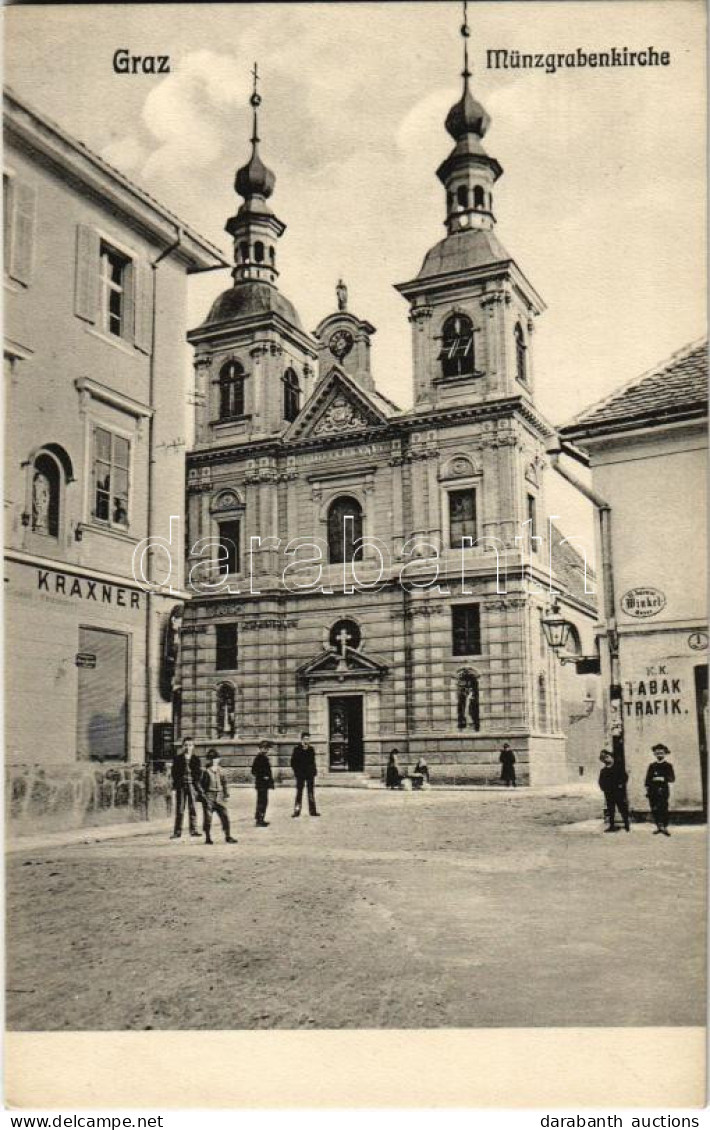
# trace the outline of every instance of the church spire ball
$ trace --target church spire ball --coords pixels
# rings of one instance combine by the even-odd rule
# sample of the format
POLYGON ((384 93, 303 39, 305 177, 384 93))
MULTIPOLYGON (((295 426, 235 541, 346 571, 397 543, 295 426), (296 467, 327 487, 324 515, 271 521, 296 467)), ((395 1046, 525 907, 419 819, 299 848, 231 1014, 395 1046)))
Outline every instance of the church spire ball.
POLYGON ((249 162, 237 171, 235 179, 235 186, 237 193, 247 200, 257 196, 267 199, 272 195, 275 184, 275 175, 262 161, 259 152, 258 117, 258 110, 262 100, 258 90, 259 73, 256 61, 252 72, 253 80, 253 88, 249 103, 253 109, 253 124, 251 141, 252 147, 252 153, 249 162))
POLYGON ((482 106, 473 96, 470 90, 469 81, 471 74, 469 67, 468 42, 470 35, 470 29, 468 23, 467 0, 464 0, 463 10, 464 18, 461 30, 464 47, 464 67, 462 73, 464 85, 461 99, 452 107, 447 116, 445 124, 446 129, 455 141, 459 141, 468 134, 473 134, 482 138, 485 134, 490 124, 490 117, 482 106))

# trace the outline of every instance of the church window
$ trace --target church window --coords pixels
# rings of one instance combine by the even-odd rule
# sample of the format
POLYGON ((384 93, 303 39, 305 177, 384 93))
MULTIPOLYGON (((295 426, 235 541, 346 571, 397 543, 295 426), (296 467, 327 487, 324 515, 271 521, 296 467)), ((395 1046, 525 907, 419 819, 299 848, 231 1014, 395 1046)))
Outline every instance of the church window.
POLYGON ((236 670, 238 666, 238 629, 236 624, 217 624, 215 628, 216 636, 216 670, 236 670))
POLYGON ((93 460, 94 504, 93 517, 100 522, 124 528, 128 527, 130 450, 129 440, 97 425, 93 434, 93 460))
POLYGON ((244 372, 242 366, 237 361, 229 361, 221 369, 219 378, 220 404, 219 416, 221 420, 226 420, 244 415, 244 372))
POLYGON ((474 209, 483 209, 485 206, 485 194, 483 188, 477 184, 474 189, 474 209))
POLYGON ((460 208, 467 208, 468 204, 468 188, 464 185, 460 185, 457 190, 457 201, 460 208))
POLYGON ((361 634, 359 626, 356 622, 350 619, 342 619, 337 621, 330 629, 329 638, 330 647, 341 652, 344 646, 354 649, 359 647, 361 640, 361 634))
POLYGON ((284 419, 288 422, 292 422, 298 416, 300 409, 300 402, 301 392, 299 379, 295 371, 291 368, 286 370, 283 379, 283 413, 284 419))
POLYGON ((229 683, 222 683, 217 687, 216 702, 216 729, 218 737, 233 738, 236 730, 235 719, 235 688, 229 683))
POLYGON ((443 377, 453 377, 474 374, 474 355, 473 324, 467 316, 459 314, 452 314, 444 323, 442 335, 442 347, 438 358, 442 363, 443 377))
POLYGON ((348 496, 341 496, 334 500, 328 512, 327 528, 329 563, 334 564, 354 561, 361 552, 362 530, 362 508, 355 498, 348 496))
POLYGON ((237 574, 240 569, 240 522, 237 518, 219 522, 218 527, 219 531, 218 546, 218 570, 221 575, 237 574))
POLYGON ((449 491, 449 543, 452 548, 461 548, 464 544, 463 538, 471 539, 472 543, 476 538, 476 494, 474 489, 464 489, 449 491))
POLYGON ((527 349, 521 324, 518 322, 515 327, 514 333, 515 341, 516 363, 516 372, 517 380, 524 383, 527 381, 527 364, 526 353, 527 349))
POLYGON ((476 604, 462 604, 452 606, 452 651, 455 656, 476 655, 481 654, 480 606, 476 604))
POLYGON ((269 246, 269 258, 272 265, 274 265, 275 261, 275 250, 273 246, 269 246))
POLYGON ((239 250, 242 261, 247 261, 249 258, 249 247, 248 242, 242 241, 239 245, 239 250))
POLYGON ((537 523, 536 500, 535 495, 527 494, 527 518, 529 525, 529 532, 531 552, 538 553, 537 523))
POLYGON ((59 536, 60 510, 61 472, 56 459, 46 452, 40 452, 34 459, 32 471, 32 497, 30 521, 33 532, 56 538, 59 536))
POLYGON ((260 241, 256 241, 254 247, 254 257, 256 262, 259 263, 263 262, 264 258, 264 244, 260 241))

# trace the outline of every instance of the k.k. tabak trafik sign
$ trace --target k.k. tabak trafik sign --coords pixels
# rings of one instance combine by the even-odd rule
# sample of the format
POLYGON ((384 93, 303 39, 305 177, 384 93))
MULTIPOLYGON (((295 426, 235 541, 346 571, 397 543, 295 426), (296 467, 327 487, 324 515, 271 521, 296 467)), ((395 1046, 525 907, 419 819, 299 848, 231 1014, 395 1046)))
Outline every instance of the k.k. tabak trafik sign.
POLYGON ((628 590, 621 598, 620 604, 622 612, 637 619, 644 619, 652 617, 659 613, 666 605, 666 598, 664 593, 654 587, 638 587, 628 590))

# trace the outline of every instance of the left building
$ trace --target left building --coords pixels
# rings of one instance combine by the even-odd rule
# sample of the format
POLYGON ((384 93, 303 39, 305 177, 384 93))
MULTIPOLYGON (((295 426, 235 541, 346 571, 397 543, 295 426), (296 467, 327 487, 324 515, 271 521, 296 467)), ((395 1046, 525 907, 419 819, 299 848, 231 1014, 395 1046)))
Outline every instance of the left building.
POLYGON ((158 738, 168 738, 175 692, 173 673, 182 595, 184 456, 191 411, 185 377, 184 342, 188 273, 225 265, 219 250, 91 151, 12 92, 4 92, 4 359, 6 394, 5 478, 6 748, 12 815, 21 818, 41 809, 48 822, 83 821, 91 809, 141 801, 146 753, 158 738), (161 581, 160 593, 151 594, 145 581, 161 581))

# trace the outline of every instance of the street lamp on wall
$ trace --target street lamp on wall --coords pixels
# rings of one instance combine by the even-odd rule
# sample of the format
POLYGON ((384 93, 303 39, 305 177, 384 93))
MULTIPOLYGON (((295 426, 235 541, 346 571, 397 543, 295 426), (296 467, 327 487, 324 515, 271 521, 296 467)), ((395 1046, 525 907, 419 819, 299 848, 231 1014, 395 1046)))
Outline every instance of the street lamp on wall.
POLYGON ((565 649, 573 625, 562 616, 558 600, 555 596, 552 606, 542 620, 542 626, 548 646, 553 650, 561 664, 575 664, 578 674, 599 674, 601 669, 599 656, 564 655, 559 653, 565 649))
MULTIPOLYGON (((564 619, 560 612, 559 602, 556 597, 552 606, 542 620, 542 626, 548 645, 556 654, 564 648, 567 642, 571 626, 569 622, 564 619)), ((557 656, 563 661, 567 657, 557 656)))

